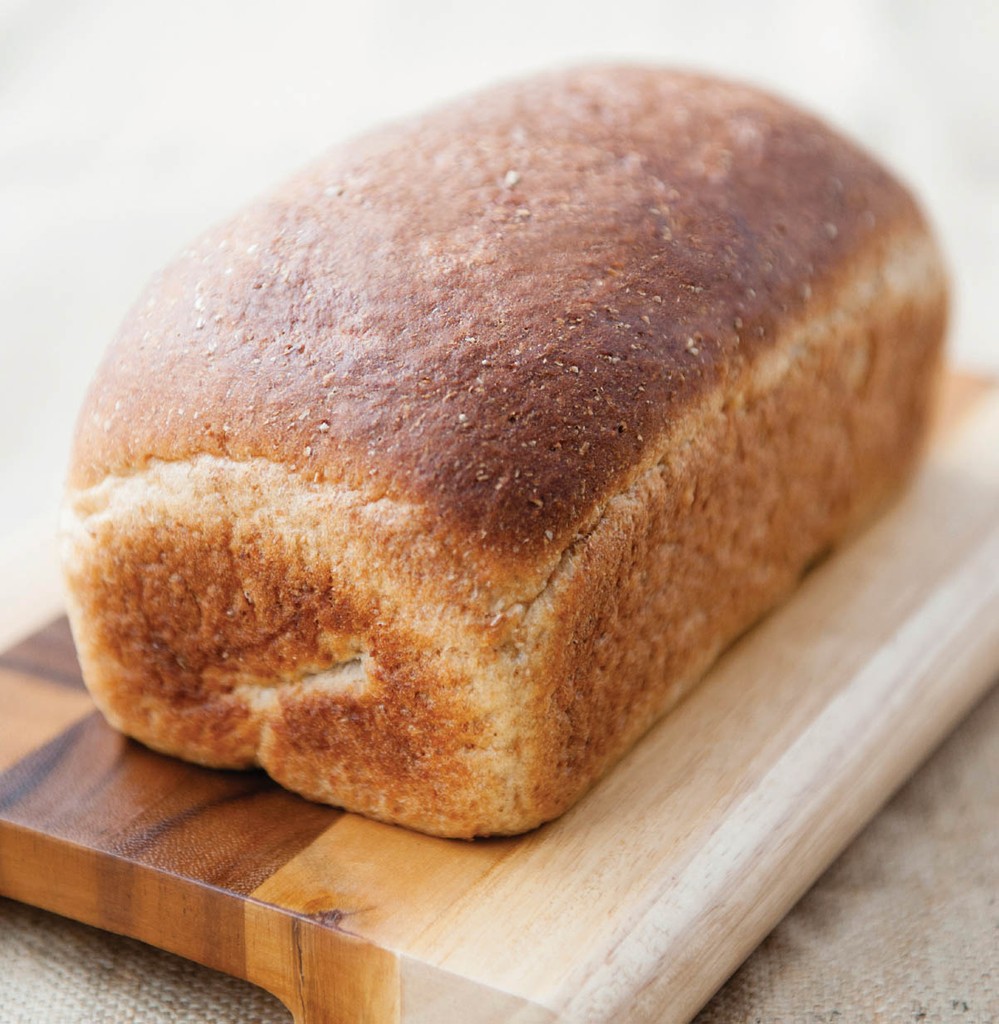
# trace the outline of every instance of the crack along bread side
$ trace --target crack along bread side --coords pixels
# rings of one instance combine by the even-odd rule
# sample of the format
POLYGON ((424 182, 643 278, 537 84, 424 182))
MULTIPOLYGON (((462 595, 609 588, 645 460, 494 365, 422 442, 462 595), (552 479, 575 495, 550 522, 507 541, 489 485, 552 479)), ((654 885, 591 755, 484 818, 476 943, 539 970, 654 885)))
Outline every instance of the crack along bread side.
POLYGON ((277 781, 305 796, 429 832, 454 836, 521 831, 537 822, 525 804, 524 750, 529 740, 514 727, 516 697, 508 668, 515 655, 507 620, 477 600, 468 563, 456 564, 421 510, 323 485, 305 486, 284 467, 261 460, 240 463, 204 456, 187 463, 151 463, 140 473, 111 479, 69 495, 63 515, 63 558, 70 594, 69 613, 87 685, 110 723, 157 750, 218 768, 264 767, 277 781))

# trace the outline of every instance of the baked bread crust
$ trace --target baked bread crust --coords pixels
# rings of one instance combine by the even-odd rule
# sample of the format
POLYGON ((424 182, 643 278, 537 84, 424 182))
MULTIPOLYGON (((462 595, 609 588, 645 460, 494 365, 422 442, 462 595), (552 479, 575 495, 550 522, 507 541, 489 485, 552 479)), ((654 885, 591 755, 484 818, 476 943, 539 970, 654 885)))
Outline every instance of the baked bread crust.
POLYGON ((895 491, 917 458, 939 362, 946 311, 946 283, 936 248, 912 197, 868 157, 811 117, 746 87, 659 70, 604 67, 551 75, 499 89, 341 148, 195 245, 153 282, 114 342, 81 413, 62 531, 72 619, 87 683, 111 722, 153 747, 211 765, 264 767, 281 783, 308 796, 441 835, 521 832, 566 810, 701 674, 724 646, 790 590, 807 565, 895 491))

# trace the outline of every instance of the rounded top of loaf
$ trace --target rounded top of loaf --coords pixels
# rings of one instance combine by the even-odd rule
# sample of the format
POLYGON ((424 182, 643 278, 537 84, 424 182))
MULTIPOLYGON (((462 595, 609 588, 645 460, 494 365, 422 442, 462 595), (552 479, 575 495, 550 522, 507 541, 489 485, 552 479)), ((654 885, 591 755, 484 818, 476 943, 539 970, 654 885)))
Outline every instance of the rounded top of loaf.
POLYGON ((156 278, 128 316, 89 393, 79 423, 69 486, 79 488, 140 470, 152 460, 188 460, 203 454, 239 461, 267 459, 310 481, 356 489, 365 501, 385 497, 419 504, 469 543, 502 556, 561 546, 657 450, 685 409, 772 344, 784 324, 822 311, 823 295, 857 256, 899 230, 922 230, 920 216, 907 192, 869 157, 814 118, 752 88, 688 74, 636 67, 600 67, 552 74, 497 88, 342 146, 198 241, 156 278))

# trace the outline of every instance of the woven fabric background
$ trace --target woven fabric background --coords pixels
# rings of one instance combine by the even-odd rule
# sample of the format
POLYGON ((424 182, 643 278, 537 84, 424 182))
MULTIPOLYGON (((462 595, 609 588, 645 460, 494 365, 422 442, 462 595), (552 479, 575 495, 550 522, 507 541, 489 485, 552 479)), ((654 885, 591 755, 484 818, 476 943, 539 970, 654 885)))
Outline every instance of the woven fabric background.
MULTIPOLYGON (((994 690, 866 829, 699 1015, 695 1024, 951 1024, 999 1024, 999 689, 994 690)), ((258 989, 137 943, 91 929, 18 904, 0 901, 0 1024, 286 1024, 291 1017, 280 1003, 258 989)))

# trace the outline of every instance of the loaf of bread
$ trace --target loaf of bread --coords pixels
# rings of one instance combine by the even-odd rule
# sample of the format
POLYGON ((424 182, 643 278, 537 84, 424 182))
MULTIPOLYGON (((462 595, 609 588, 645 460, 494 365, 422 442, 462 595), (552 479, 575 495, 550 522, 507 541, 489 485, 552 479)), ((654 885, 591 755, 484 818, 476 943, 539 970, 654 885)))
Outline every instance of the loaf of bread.
POLYGON ((811 116, 746 86, 656 68, 581 68, 505 86, 342 146, 193 245, 149 285, 109 351, 81 412, 65 502, 63 545, 72 623, 87 684, 110 723, 153 748, 212 767, 258 767, 303 796, 439 835, 464 837, 524 831, 565 811, 695 684, 723 648, 792 589, 809 564, 885 502, 911 471, 924 439, 945 324, 946 280, 929 229, 909 193, 866 154, 811 116))

